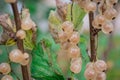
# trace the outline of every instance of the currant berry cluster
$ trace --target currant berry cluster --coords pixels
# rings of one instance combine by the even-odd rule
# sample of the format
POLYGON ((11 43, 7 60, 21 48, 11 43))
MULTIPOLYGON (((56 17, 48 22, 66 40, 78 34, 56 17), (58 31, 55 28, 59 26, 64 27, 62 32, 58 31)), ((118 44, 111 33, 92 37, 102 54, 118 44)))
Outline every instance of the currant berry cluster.
POLYGON ((2 73, 4 75, 1 80, 13 80, 12 76, 8 75, 11 71, 11 68, 9 63, 1 63, 0 66, 0 73, 2 73))
POLYGON ((102 60, 97 60, 97 61, 93 63, 91 62, 86 65, 86 69, 84 75, 87 80, 106 80, 106 76, 105 72, 107 69, 107 64, 102 60))
POLYGON ((103 33, 108 34, 112 32, 114 28, 114 26, 111 21, 115 19, 118 14, 116 10, 116 9, 113 8, 113 6, 119 1, 117 0, 81 0, 77 1, 80 7, 82 8, 87 12, 95 12, 95 11, 99 14, 95 15, 95 16, 94 20, 92 24, 95 29, 101 29, 103 33))
POLYGON ((78 36, 80 36, 78 32, 76 31, 74 31, 74 27, 73 23, 69 21, 65 21, 61 26, 62 29, 60 29, 62 30, 58 32, 58 36, 60 41, 61 47, 61 49, 65 50, 68 56, 71 60, 70 70, 75 73, 79 73, 81 70, 82 61, 80 55, 80 49, 77 45, 80 39, 80 37, 78 36))

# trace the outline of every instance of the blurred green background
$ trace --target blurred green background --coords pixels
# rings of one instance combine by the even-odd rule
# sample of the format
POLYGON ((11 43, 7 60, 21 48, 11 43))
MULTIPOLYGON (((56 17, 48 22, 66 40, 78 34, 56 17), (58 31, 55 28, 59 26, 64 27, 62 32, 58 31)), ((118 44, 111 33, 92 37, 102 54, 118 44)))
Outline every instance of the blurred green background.
MULTIPOLYGON (((120 80, 120 31, 119 33, 120 28, 116 28, 119 30, 117 30, 111 35, 106 35, 102 33, 99 34, 98 41, 98 58, 100 59, 104 59, 108 63, 107 80, 120 80)), ((19 5, 19 11, 20 11, 24 3, 25 7, 29 8, 31 15, 32 19, 36 22, 37 26, 44 32, 47 32, 48 30, 48 18, 50 11, 51 10, 55 10, 55 1, 53 0, 19 0, 18 7, 19 5)), ((0 0, 0 14, 8 13, 8 14, 12 15, 12 11, 10 5, 7 4, 3 1, 5 0, 0 0)), ((88 32, 85 32, 86 41, 88 44, 89 40, 88 42, 89 35, 88 37, 88 32)), ((3 46, 0 46, 0 57, 2 52, 1 49, 4 51, 3 46)), ((117 8, 119 9, 120 7, 118 6, 117 8)), ((83 79, 82 79, 80 80, 85 80, 83 79)), ((115 23, 113 24, 116 24, 116 22, 115 23)), ((120 22, 117 22, 118 23, 120 23, 120 22)), ((119 17, 118 19, 120 19, 119 17)), ((1 56, 0 58, 1 60, 1 56)))

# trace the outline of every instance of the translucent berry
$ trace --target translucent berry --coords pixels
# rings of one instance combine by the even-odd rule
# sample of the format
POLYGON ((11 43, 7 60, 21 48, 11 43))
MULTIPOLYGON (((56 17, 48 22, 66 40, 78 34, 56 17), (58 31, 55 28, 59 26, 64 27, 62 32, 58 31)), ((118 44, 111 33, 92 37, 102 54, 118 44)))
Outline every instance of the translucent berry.
POLYGON ((72 72, 77 74, 78 73, 82 70, 81 69, 82 65, 81 67, 82 64, 75 62, 76 63, 73 62, 70 67, 70 69, 72 72))
POLYGON ((113 24, 110 22, 105 23, 102 27, 102 29, 103 33, 108 34, 112 32, 114 28, 113 24))
POLYGON ((74 27, 73 23, 69 21, 67 21, 62 24, 62 29, 67 35, 71 35, 73 31, 74 27))
POLYGON ((85 71, 84 75, 87 80, 92 80, 96 77, 96 73, 94 69, 92 68, 87 68, 85 71))
POLYGON ((101 29, 102 26, 106 21, 105 17, 102 15, 100 14, 96 16, 93 22, 93 26, 98 29, 101 29))
POLYGON ((96 5, 97 6, 95 2, 88 2, 85 7, 86 8, 84 8, 86 12, 88 12, 93 11, 93 13, 96 9, 96 5))
POLYGON ((29 64, 30 58, 28 53, 24 53, 24 55, 23 53, 24 59, 19 63, 24 66, 29 64))
POLYGON ((79 58, 72 58, 71 61, 71 65, 73 63, 77 63, 82 64, 82 60, 80 56, 79 58))
POLYGON ((22 20, 21 28, 24 30, 30 30, 33 26, 33 24, 31 23, 33 23, 31 19, 28 17, 22 20))
POLYGON ((89 68, 93 68, 93 64, 94 63, 91 62, 87 63, 86 68, 86 69, 89 68))
POLYGON ((102 60, 97 60, 94 64, 94 68, 96 71, 97 72, 102 72, 106 70, 107 70, 107 64, 102 60))
POLYGON ((15 3, 17 1, 15 0, 4 0, 8 3, 15 3))
POLYGON ((107 6, 109 7, 113 7, 113 5, 117 4, 118 0, 106 0, 107 6))
POLYGON ((71 43, 75 44, 79 43, 80 39, 80 36, 78 32, 73 32, 70 38, 69 39, 71 43))
POLYGON ((17 30, 16 37, 17 37, 21 39, 24 39, 26 36, 26 32, 23 30, 19 30, 18 32, 17 30))
POLYGON ((6 75, 2 77, 1 80, 14 80, 12 76, 8 75, 6 75))
POLYGON ((76 58, 80 56, 80 50, 78 46, 71 46, 68 50, 68 54, 70 58, 76 58))
POLYGON ((58 37, 61 43, 62 42, 66 42, 68 38, 67 34, 65 32, 61 31, 58 33, 58 37))
POLYGON ((104 0, 92 0, 98 4, 103 3, 104 0))
POLYGON ((77 1, 80 7, 84 9, 87 4, 87 0, 81 0, 77 1))
POLYGON ((105 18, 109 20, 112 20, 116 18, 118 14, 116 10, 113 8, 108 8, 104 13, 105 18))
POLYGON ((12 50, 9 54, 9 58, 12 62, 19 63, 24 59, 23 54, 19 49, 16 49, 12 50))
POLYGON ((7 74, 11 72, 11 68, 9 64, 7 63, 1 63, 0 66, 0 72, 3 74, 7 74))
POLYGON ((103 72, 99 73, 98 72, 96 79, 97 80, 106 80, 106 74, 103 72))

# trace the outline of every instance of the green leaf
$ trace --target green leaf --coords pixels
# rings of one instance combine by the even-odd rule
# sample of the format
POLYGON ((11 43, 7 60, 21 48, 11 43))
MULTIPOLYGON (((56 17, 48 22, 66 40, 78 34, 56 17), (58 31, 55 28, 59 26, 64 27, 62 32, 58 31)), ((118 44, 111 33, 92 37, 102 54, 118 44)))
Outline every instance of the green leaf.
POLYGON ((83 19, 86 14, 84 10, 80 8, 78 4, 74 3, 72 4, 74 5, 70 4, 68 6, 68 10, 66 19, 67 21, 71 21, 71 16, 73 19, 73 21, 72 21, 74 25, 76 30, 78 30, 82 27, 83 19), (72 16, 71 14, 72 11, 72 16), (72 8, 72 9, 71 10, 71 8, 72 8))
POLYGON ((44 51, 40 43, 39 44, 38 43, 34 49, 33 48, 32 54, 33 56, 31 65, 31 69, 32 77, 36 79, 37 80, 64 80, 64 78, 60 72, 59 70, 60 70, 57 65, 55 61, 56 61, 56 57, 52 55, 52 57, 49 56, 48 53, 44 52, 44 51))

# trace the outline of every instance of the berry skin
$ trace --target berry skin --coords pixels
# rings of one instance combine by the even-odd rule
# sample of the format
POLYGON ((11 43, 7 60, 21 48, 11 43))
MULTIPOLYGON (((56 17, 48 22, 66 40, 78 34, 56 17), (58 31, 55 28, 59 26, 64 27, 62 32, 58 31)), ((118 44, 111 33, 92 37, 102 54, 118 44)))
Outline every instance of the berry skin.
POLYGON ((86 8, 84 8, 86 12, 90 12, 90 11, 94 12, 96 10, 96 6, 97 6, 95 2, 88 2, 85 7, 86 8))
POLYGON ((68 54, 70 58, 78 58, 80 55, 80 50, 78 46, 71 46, 68 50, 68 54))
POLYGON ((17 63, 19 63, 24 59, 23 54, 19 49, 15 49, 13 50, 9 53, 9 57, 10 61, 17 63))
POLYGON ((72 62, 74 63, 71 63, 70 70, 75 73, 76 73, 76 74, 80 72, 82 67, 80 63, 76 62, 72 62))
POLYGON ((110 22, 106 22, 108 23, 103 24, 102 29, 103 33, 108 34, 112 32, 114 28, 113 24, 110 22))
POLYGON ((13 80, 13 77, 9 75, 4 75, 6 76, 3 76, 1 80, 13 80))
POLYGON ((17 1, 15 0, 4 0, 8 3, 15 3, 17 1))
POLYGON ((25 53, 23 54, 24 58, 21 62, 20 64, 24 66, 28 65, 30 60, 29 55, 28 53, 25 53))
POLYGON ((87 63, 86 68, 86 69, 89 68, 93 68, 93 64, 94 63, 91 62, 87 63))
POLYGON ((21 39, 24 39, 26 36, 26 32, 23 30, 19 30, 18 32, 17 30, 16 37, 17 37, 21 39))
POLYGON ((71 43, 75 44, 79 43, 80 39, 79 33, 77 32, 73 32, 70 38, 69 39, 71 43))
POLYGON ((94 64, 94 68, 96 71, 97 72, 102 72, 106 70, 107 70, 107 64, 102 60, 97 60, 94 64))
POLYGON ((106 74, 103 72, 99 73, 98 73, 96 77, 96 80, 106 80, 106 74))
POLYGON ((96 73, 94 69, 92 68, 87 68, 85 71, 84 75, 87 80, 92 80, 96 77, 96 73))
POLYGON ((72 58, 71 61, 71 65, 73 63, 77 63, 82 64, 82 60, 79 56, 79 58, 72 58))
POLYGON ((1 63, 0 66, 0 72, 3 74, 7 74, 11 72, 11 68, 9 64, 7 63, 1 63))
POLYGON ((109 20, 112 20, 116 18, 118 14, 116 10, 114 8, 111 8, 107 9, 104 13, 105 18, 109 20))

